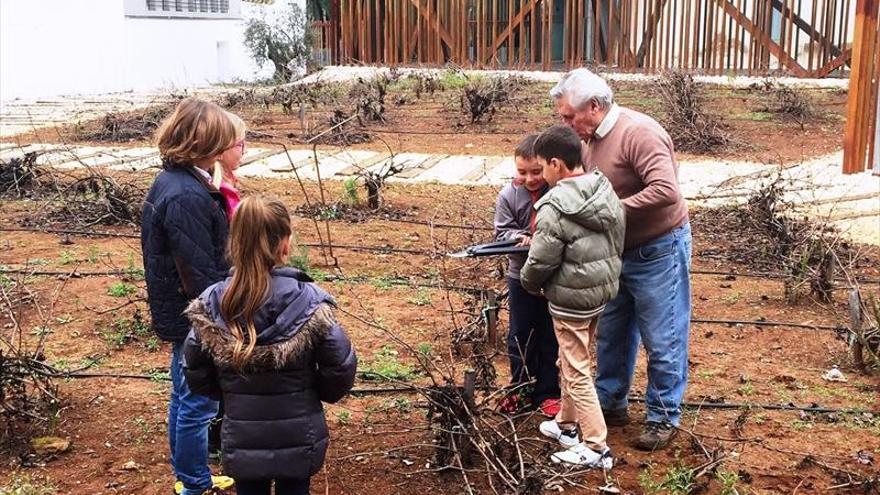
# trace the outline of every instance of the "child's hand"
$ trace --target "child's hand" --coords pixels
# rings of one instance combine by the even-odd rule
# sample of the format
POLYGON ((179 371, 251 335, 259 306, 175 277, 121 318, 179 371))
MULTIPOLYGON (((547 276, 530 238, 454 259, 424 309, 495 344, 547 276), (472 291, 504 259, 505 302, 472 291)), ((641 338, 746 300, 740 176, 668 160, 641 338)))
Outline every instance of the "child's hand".
POLYGON ((528 246, 530 246, 532 240, 531 236, 523 235, 520 236, 520 241, 517 245, 517 247, 528 246))

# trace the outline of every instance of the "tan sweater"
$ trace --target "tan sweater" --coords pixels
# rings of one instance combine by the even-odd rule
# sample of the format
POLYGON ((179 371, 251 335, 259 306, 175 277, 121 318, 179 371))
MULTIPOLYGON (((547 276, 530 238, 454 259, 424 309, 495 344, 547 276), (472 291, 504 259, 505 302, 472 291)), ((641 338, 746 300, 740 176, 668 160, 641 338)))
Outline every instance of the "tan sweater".
POLYGON ((595 133, 592 139, 584 145, 583 162, 586 169, 598 168, 610 180, 617 195, 622 200, 626 210, 626 231, 624 249, 631 249, 659 237, 688 222, 688 209, 680 190, 678 179, 678 165, 675 159, 673 142, 667 132, 651 117, 635 111, 619 107, 615 105, 595 133))

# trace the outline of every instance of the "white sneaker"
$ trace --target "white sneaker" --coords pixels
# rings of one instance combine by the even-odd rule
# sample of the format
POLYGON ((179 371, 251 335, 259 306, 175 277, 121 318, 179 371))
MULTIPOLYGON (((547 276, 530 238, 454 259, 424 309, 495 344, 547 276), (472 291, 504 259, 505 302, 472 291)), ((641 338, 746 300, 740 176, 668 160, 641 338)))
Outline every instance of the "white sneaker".
POLYGON ((555 420, 551 420, 540 423, 539 430, 544 436, 558 441, 563 447, 570 448, 580 444, 581 443, 578 435, 576 429, 566 430, 561 429, 555 420))
POLYGON ((613 466, 613 458, 610 449, 607 447, 600 453, 593 450, 582 443, 578 444, 564 451, 558 452, 551 455, 551 460, 555 463, 563 463, 597 469, 610 470, 613 466))

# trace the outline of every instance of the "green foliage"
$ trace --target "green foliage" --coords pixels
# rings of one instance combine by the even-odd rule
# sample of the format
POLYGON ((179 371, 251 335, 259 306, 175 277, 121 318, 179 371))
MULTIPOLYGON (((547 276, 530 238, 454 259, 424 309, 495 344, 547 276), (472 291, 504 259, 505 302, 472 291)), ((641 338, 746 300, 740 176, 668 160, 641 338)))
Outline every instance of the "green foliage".
POLYGON ((125 272, 132 280, 143 280, 145 277, 145 273, 144 269, 136 264, 132 253, 129 253, 128 260, 125 272))
POLYGON ((137 287, 131 284, 123 282, 117 282, 110 286, 107 292, 109 296, 116 297, 126 297, 131 295, 137 292, 137 287))
POLYGON ((393 279, 389 277, 377 277, 372 279, 371 279, 370 283, 375 287, 384 290, 390 290, 393 286, 393 279))
POLYGON ((317 219, 322 220, 335 220, 341 217, 343 213, 342 209, 336 204, 332 204, 319 207, 315 215, 317 219))
POLYGON ((294 67, 303 66, 310 67, 314 64, 311 52, 312 38, 310 26, 307 17, 301 8, 293 3, 289 3, 287 8, 283 11, 270 16, 265 14, 260 17, 248 19, 245 26, 244 37, 244 44, 255 61, 261 65, 267 62, 272 62, 275 70, 275 79, 280 82, 288 82, 291 78, 294 67))
POLYGON ((639 473, 639 484, 646 494, 689 495, 694 486, 696 473, 693 469, 680 465, 671 466, 658 480, 654 470, 653 464, 639 473))
MULTIPOLYGON (((461 72, 453 70, 447 70, 440 75, 439 82, 440 88, 443 90, 457 90, 465 87, 468 83, 469 79, 461 72)), ((470 80, 478 79, 481 77, 479 76, 472 76, 470 80)))
POLYGON ((720 495, 740 495, 736 487, 740 480, 739 476, 736 472, 726 471, 722 471, 718 470, 715 475, 716 479, 721 485, 720 495))
POLYGON ((76 262, 76 256, 74 252, 67 250, 63 250, 60 255, 60 264, 64 265, 68 265, 72 264, 76 262))
POLYGON ((350 206, 355 206, 359 204, 357 177, 350 177, 343 182, 343 199, 344 203, 350 206))
POLYGON ((418 373, 413 367, 400 361, 398 351, 390 346, 386 345, 374 353, 370 362, 362 366, 358 373, 359 377, 364 380, 393 381, 408 381, 417 377, 418 373))
MULTIPOLYGON (((130 341, 144 339, 148 337, 156 338, 151 335, 150 327, 143 321, 139 310, 134 313, 132 318, 117 318, 112 325, 102 333, 104 339, 111 347, 120 348, 130 341)), ((155 347, 158 348, 158 340, 155 347)))
POLYGON ((166 370, 157 369, 153 369, 148 372, 151 381, 158 383, 166 382, 171 380, 170 372, 166 370))
POLYGON ((418 352, 426 357, 431 357, 433 354, 433 348, 432 344, 426 342, 422 342, 417 345, 416 349, 418 352))
POLYGON ((152 336, 146 341, 145 345, 148 352, 154 352, 158 351, 160 347, 160 343, 157 337, 152 336))
POLYGON ((310 265, 309 261, 308 248, 304 246, 300 246, 298 249, 299 252, 293 252, 293 248, 288 258, 287 265, 298 269, 304 272, 308 272, 310 265))
POLYGON ((28 475, 14 475, 11 480, 4 485, 0 487, 0 495, 52 495, 56 493, 56 489, 48 479, 39 480, 28 475))
POLYGON ((413 297, 408 300, 409 303, 418 306, 424 306, 431 305, 432 301, 429 294, 425 290, 420 290, 417 295, 413 297))
POLYGON ((340 411, 336 413, 336 415, 337 423, 341 425, 346 425, 349 423, 350 419, 350 412, 346 411, 340 411))
POLYGON ((97 246, 91 245, 93 246, 90 246, 88 251, 87 260, 89 263, 93 264, 97 263, 99 255, 99 252, 97 246))
POLYGON ((8 290, 12 289, 15 284, 12 278, 7 275, 2 271, 2 267, 0 267, 0 285, 3 289, 8 290))

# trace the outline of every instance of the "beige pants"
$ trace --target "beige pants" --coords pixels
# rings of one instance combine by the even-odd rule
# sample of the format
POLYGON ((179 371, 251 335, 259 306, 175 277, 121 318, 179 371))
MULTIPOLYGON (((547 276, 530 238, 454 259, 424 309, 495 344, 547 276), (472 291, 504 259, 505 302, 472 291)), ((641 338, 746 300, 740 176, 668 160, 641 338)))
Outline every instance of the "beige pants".
POLYGON ((565 320, 553 317, 554 329, 559 343, 559 359, 557 363, 560 371, 561 399, 561 408, 555 420, 562 426, 579 426, 581 439, 591 449, 601 452, 606 446, 607 429, 591 374, 590 341, 594 337, 599 317, 583 321, 565 320))

